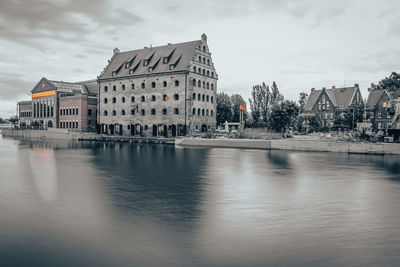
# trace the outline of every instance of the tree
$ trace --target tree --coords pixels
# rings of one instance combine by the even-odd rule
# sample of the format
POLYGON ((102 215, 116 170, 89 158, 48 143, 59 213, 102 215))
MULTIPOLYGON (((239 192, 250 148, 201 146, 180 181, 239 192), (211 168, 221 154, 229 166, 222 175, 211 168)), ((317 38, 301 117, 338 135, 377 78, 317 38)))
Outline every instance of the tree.
POLYGON ((277 103, 281 100, 283 100, 283 96, 280 92, 275 81, 273 81, 273 83, 271 87, 271 100, 272 104, 276 104, 277 103))
POLYGON ((225 121, 232 121, 232 104, 231 99, 228 94, 224 93, 218 93, 216 97, 216 104, 217 108, 216 109, 216 116, 217 124, 219 125, 225 123, 225 121))
POLYGON ((262 108, 262 101, 263 101, 262 97, 263 93, 260 91, 262 91, 262 87, 260 85, 257 85, 253 86, 252 94, 252 98, 250 99, 249 100, 251 113, 254 125, 256 125, 258 126, 261 120, 262 108))
POLYGON ((270 118, 271 124, 271 128, 276 131, 279 132, 286 132, 291 127, 295 127, 299 113, 299 107, 296 102, 287 100, 273 106, 271 112, 270 118))
MULTIPOLYGON (((242 96, 238 94, 234 94, 231 96, 232 110, 232 122, 240 122, 240 105, 246 105, 246 103, 242 96)), ((243 113, 243 120, 245 121, 247 118, 247 113, 246 109, 243 113)))
POLYGON ((371 85, 371 90, 377 90, 382 89, 387 90, 392 92, 400 89, 400 74, 395 72, 392 72, 389 77, 386 77, 380 81, 379 81, 377 85, 376 86, 373 82, 371 85))
POLYGON ((305 106, 308 99, 308 94, 304 92, 301 92, 299 96, 299 100, 298 100, 300 107, 299 106, 300 110, 300 113, 303 113, 304 109, 305 106))

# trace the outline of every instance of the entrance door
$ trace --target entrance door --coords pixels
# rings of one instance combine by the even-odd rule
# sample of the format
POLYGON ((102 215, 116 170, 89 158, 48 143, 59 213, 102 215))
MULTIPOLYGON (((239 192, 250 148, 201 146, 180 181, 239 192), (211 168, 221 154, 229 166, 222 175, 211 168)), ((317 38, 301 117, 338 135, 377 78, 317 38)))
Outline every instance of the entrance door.
POLYGON ((163 128, 164 132, 164 137, 168 137, 168 126, 166 125, 165 124, 163 128))
POLYGON ((131 124, 130 127, 131 131, 131 135, 135 135, 135 125, 131 124))
POLYGON ((172 126, 172 136, 175 137, 177 136, 177 127, 174 123, 172 126))
POLYGON ((112 124, 109 125, 110 134, 113 135, 114 135, 114 125, 112 124))
POLYGON ((153 136, 157 136, 157 125, 153 125, 153 129, 152 134, 153 136))

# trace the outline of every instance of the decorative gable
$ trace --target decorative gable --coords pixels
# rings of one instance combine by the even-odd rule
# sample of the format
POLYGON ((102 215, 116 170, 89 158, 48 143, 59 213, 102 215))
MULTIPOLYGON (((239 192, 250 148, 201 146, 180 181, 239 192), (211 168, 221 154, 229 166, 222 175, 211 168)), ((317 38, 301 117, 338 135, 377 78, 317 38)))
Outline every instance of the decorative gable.
POLYGON ((31 90, 32 94, 42 92, 56 90, 57 88, 50 82, 45 78, 42 78, 35 87, 31 90))

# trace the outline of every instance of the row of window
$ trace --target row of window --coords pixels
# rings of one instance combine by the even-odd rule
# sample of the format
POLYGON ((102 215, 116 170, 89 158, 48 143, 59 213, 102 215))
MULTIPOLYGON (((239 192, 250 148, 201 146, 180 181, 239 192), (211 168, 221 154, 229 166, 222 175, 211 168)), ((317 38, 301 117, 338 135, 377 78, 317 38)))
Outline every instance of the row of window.
MULTIPOLYGON (((205 102, 203 101, 214 103, 214 97, 212 96, 210 97, 209 95, 205 95, 197 94, 197 99, 198 101, 202 101, 205 102)), ((196 100, 196 93, 193 93, 192 98, 194 100, 196 100)))
MULTIPOLYGON (((193 87, 196 87, 197 84, 197 87, 201 88, 202 87, 208 89, 210 89, 210 83, 208 82, 206 83, 205 81, 201 82, 201 80, 196 81, 196 79, 193 79, 192 83, 193 87)), ((211 83, 211 90, 214 90, 214 85, 215 84, 211 83)))
POLYGON ((32 115, 31 111, 21 111, 20 113, 20 117, 31 117, 31 113, 32 115))
MULTIPOLYGON (((157 86, 156 82, 151 82, 151 88, 156 88, 157 86)), ((174 84, 176 88, 177 87, 178 87, 180 83, 179 84, 179 80, 175 80, 174 84)), ((144 89, 146 88, 146 83, 144 82, 141 83, 141 88, 144 89)), ((131 83, 131 89, 135 89, 136 88, 136 84, 135 83, 131 83)), ((167 81, 163 81, 162 85, 164 88, 167 87, 167 81)), ((121 87, 122 90, 125 90, 126 88, 125 84, 122 84, 121 87)), ((113 85, 112 90, 115 91, 117 90, 117 86, 115 85, 113 85)), ((104 92, 108 92, 108 86, 104 86, 104 92)))
POLYGON ((198 60, 199 62, 204 64, 211 65, 211 63, 210 59, 206 59, 205 57, 199 56, 198 55, 198 60))
POLYGON ((333 119, 334 115, 333 113, 325 113, 323 114, 319 114, 321 120, 322 119, 333 119))
POLYGON ((62 128, 78 128, 78 121, 61 121, 59 127, 62 128))
POLYGON ((203 68, 203 69, 199 67, 194 66, 193 68, 193 72, 196 73, 201 74, 199 75, 203 75, 205 76, 214 78, 214 76, 215 76, 213 71, 210 72, 210 71, 203 68))
MULTIPOLYGON (((212 110, 206 109, 202 109, 198 108, 197 111, 197 115, 200 116, 212 116, 214 115, 214 111, 212 110)), ((196 108, 193 108, 192 113, 192 115, 196 115, 196 108)))
MULTIPOLYGON (((318 110, 329 110, 330 106, 330 105, 329 101, 326 101, 326 104, 322 104, 321 101, 319 101, 318 106, 318 110)), ((325 103, 324 101, 323 103, 325 103)))
MULTIPOLYGON (((168 100, 168 96, 166 94, 162 95, 162 101, 166 101, 168 100)), ((178 94, 174 94, 174 100, 179 100, 179 96, 178 94)), ((131 100, 132 104, 136 100, 135 96, 131 96, 131 100)), ((151 96, 151 101, 156 101, 156 96, 154 95, 151 96)), ((146 100, 145 96, 141 96, 141 101, 143 102, 147 101, 146 100)), ((117 100, 116 97, 113 97, 112 99, 112 103, 116 103, 117 100)), ((126 101, 125 97, 122 97, 121 100, 122 103, 125 103, 126 101)), ((108 103, 108 98, 104 98, 103 102, 106 104, 108 103)))
POLYGON ((65 107, 61 107, 60 110, 60 116, 71 115, 79 115, 78 107, 73 107, 67 108, 65 107))
POLYGON ((37 118, 48 117, 53 117, 54 115, 54 107, 47 104, 41 103, 34 103, 33 106, 33 117, 39 117, 37 118))

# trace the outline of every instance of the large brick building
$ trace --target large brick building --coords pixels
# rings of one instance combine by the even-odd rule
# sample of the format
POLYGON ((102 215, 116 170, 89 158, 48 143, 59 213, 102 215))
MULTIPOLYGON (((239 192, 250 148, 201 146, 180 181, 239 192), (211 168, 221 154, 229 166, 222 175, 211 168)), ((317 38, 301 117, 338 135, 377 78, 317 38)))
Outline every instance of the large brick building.
POLYGON ((315 114, 321 121, 323 127, 333 127, 335 119, 339 116, 346 110, 351 109, 356 105, 364 103, 361 94, 358 84, 355 84, 354 87, 337 88, 333 86, 332 88, 326 89, 325 87, 320 90, 316 90, 312 88, 306 104, 304 109, 304 113, 315 114))
POLYGON ((392 114, 390 109, 388 109, 390 102, 400 98, 400 92, 399 90, 391 92, 381 89, 370 90, 366 106, 368 114, 369 119, 373 124, 375 130, 385 130, 389 128, 392 121, 392 114))
POLYGON ((190 131, 200 131, 204 132, 213 131, 216 125, 216 104, 217 76, 207 42, 207 37, 203 33, 201 40, 155 47, 146 47, 142 49, 123 52, 116 49, 109 63, 98 78, 99 88, 99 121, 102 133, 126 135, 169 136, 183 135, 190 131))
POLYGON ((54 81, 42 78, 31 91, 32 95, 32 101, 18 102, 18 113, 20 121, 20 126, 39 126, 45 128, 64 128, 76 131, 95 131, 96 127, 97 103, 97 99, 98 85, 96 80, 74 83, 59 81, 54 81))

